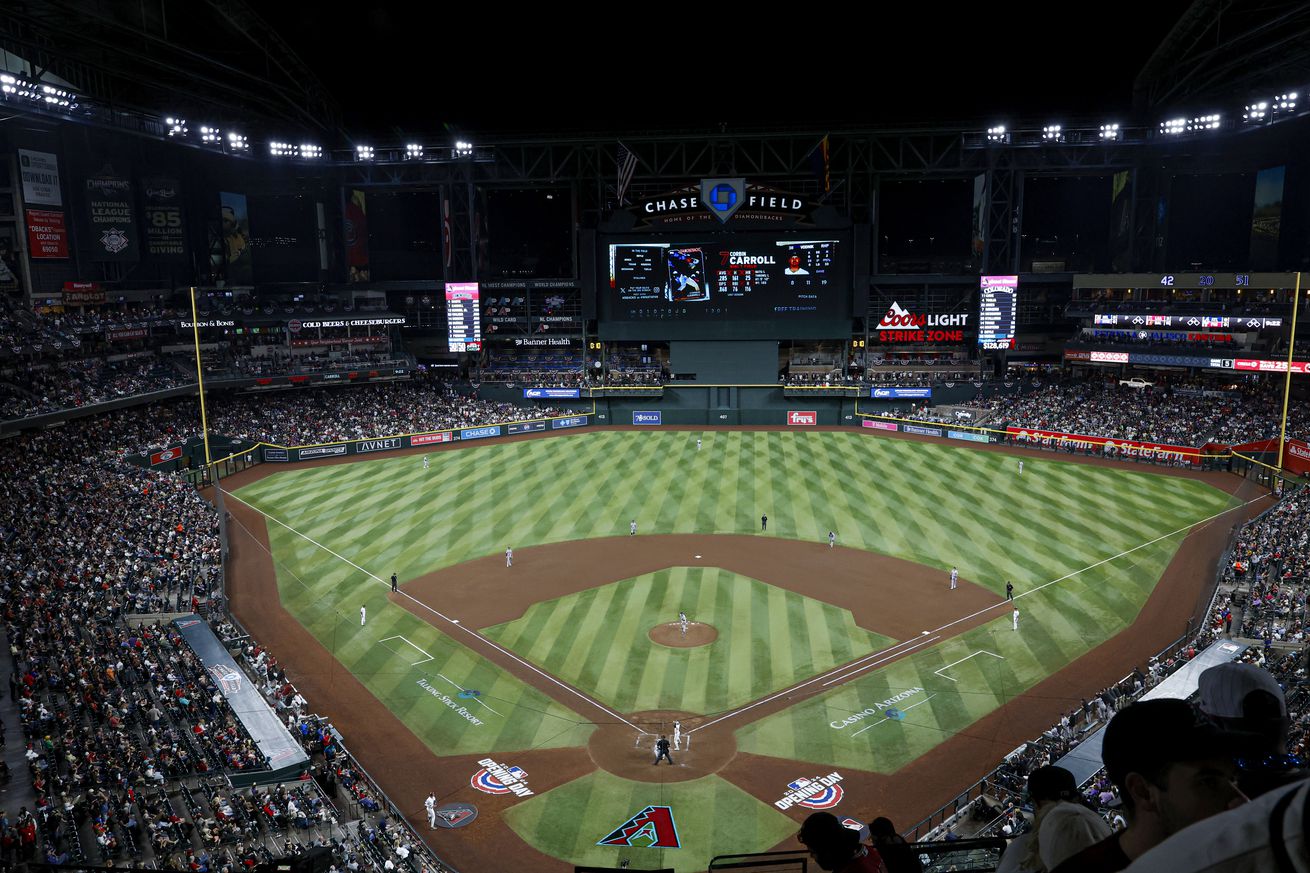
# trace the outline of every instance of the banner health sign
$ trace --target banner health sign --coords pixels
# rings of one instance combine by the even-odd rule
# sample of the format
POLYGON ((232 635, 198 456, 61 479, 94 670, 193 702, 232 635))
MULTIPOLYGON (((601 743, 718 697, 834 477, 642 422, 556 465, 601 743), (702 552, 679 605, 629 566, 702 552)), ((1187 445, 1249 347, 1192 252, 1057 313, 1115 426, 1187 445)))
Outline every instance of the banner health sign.
POLYGON ((931 399, 932 389, 927 387, 921 388, 871 388, 871 399, 931 399))
POLYGON ((662 411, 633 411, 633 425, 657 426, 662 424, 662 411))
POLYGON ((575 399, 580 398, 580 389, 576 388, 524 388, 523 393, 524 399, 575 399))

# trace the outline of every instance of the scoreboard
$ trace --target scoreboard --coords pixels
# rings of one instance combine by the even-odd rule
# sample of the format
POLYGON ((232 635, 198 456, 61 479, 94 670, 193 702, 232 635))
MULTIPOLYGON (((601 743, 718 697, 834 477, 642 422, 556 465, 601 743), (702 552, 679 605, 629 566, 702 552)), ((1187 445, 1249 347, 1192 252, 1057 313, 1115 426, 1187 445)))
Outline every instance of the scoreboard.
POLYGON ((445 289, 448 329, 448 347, 451 352, 477 351, 481 349, 481 322, 478 282, 468 283, 446 283, 445 289))
POLYGON ((980 288, 978 330, 978 342, 983 350, 1013 348, 1016 319, 1015 297, 1017 292, 1018 276, 981 276, 980 288))

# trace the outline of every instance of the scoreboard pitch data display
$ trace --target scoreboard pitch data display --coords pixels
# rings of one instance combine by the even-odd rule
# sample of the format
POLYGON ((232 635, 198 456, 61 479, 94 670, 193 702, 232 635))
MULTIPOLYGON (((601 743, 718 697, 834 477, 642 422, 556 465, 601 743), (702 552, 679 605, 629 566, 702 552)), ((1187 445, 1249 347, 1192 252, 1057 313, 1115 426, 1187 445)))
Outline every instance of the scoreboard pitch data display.
POLYGON ((796 239, 741 234, 709 238, 608 244, 608 291, 603 294, 609 319, 623 321, 671 320, 675 321, 803 319, 810 316, 839 317, 846 314, 850 294, 843 259, 846 248, 841 240, 816 238, 796 239))
POLYGON ((481 349, 481 328, 479 290, 478 282, 469 283, 446 283, 445 288, 448 328, 448 346, 450 351, 455 352, 476 351, 481 349))
POLYGON ((983 350, 1012 348, 1015 334, 1016 315, 1015 300, 1019 276, 981 276, 978 327, 978 342, 983 350))

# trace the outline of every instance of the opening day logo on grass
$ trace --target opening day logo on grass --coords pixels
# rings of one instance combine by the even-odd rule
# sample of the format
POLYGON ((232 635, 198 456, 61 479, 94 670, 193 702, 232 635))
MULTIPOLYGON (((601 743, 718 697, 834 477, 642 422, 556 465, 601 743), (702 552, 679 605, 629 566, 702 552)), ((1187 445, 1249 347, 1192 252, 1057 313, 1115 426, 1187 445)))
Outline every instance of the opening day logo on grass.
POLYGON ((648 806, 615 829, 597 844, 601 846, 615 846, 645 848, 681 848, 671 808, 667 806, 648 806))
POLYGON ((503 765, 490 758, 477 761, 481 768, 470 779, 471 786, 485 793, 497 795, 513 794, 519 797, 527 797, 533 795, 526 782, 527 773, 519 767, 510 765, 503 765))
POLYGON ((781 799, 774 802, 774 806, 784 811, 794 805, 820 810, 829 809, 837 805, 844 796, 844 789, 838 784, 843 778, 839 772, 833 772, 826 776, 798 779, 788 784, 789 792, 781 799))

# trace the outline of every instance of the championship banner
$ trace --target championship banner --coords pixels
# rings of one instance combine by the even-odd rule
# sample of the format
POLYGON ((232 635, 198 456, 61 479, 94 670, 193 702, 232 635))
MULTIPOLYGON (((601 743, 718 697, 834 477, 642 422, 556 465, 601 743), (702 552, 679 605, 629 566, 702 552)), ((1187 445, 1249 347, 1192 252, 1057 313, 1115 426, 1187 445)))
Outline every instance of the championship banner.
POLYGON ((973 195, 971 207, 972 230, 971 237, 970 263, 976 269, 981 269, 985 248, 986 230, 985 226, 986 214, 986 173, 980 173, 975 176, 973 182, 973 195))
POLYGON ((348 273, 348 283, 370 282, 370 264, 365 192, 357 189, 352 189, 345 207, 343 219, 348 273))
POLYGON ((1132 205, 1132 188, 1130 171, 1124 170, 1113 174, 1111 186, 1111 209, 1110 248, 1111 268, 1116 272, 1128 272, 1131 267, 1132 205))
POLYGON ((252 250, 250 246, 250 229, 246 194, 220 191, 221 228, 220 233, 224 274, 229 285, 248 285, 253 283, 252 250))
POLYGON ((55 210, 27 209, 26 216, 29 256, 34 259, 68 259, 68 239, 63 212, 55 210))
POLYGON ((136 262, 139 258, 131 181, 107 174, 86 179, 87 239, 94 253, 93 260, 103 262, 136 262))
POLYGON ((1081 450, 1092 448, 1115 453, 1125 457, 1149 460, 1185 460, 1194 465, 1200 463, 1197 449, 1187 447, 1130 440, 1119 440, 1103 437, 1071 434, 1037 429, 1008 426, 1005 433, 1018 442, 1037 443, 1043 446, 1081 450))
POLYGON ((38 205, 63 206, 57 156, 51 153, 18 149, 19 164, 24 205, 38 205))
POLYGON ((144 191, 145 249, 149 257, 164 261, 184 260, 186 256, 186 237, 182 214, 180 187, 178 180, 166 178, 151 178, 143 180, 144 191))

